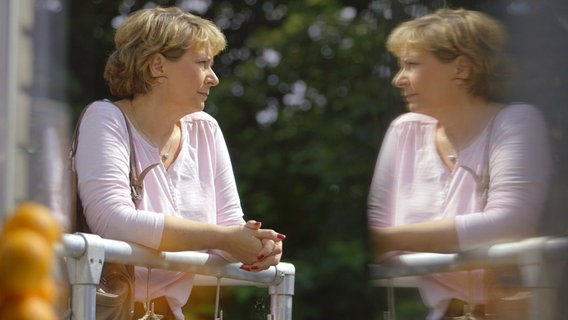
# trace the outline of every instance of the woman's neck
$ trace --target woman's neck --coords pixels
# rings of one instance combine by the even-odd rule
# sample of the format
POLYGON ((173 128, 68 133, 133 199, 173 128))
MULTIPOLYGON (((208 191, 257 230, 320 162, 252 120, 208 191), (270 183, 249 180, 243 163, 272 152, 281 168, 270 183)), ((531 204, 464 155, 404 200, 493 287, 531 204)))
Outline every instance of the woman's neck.
POLYGON ((489 102, 478 98, 477 100, 470 103, 457 105, 453 107, 449 107, 447 113, 438 118, 440 128, 444 133, 448 140, 457 151, 462 150, 474 142, 501 107, 499 104, 489 102))
POLYGON ((156 103, 155 104, 148 100, 135 98, 127 101, 126 106, 127 112, 138 132, 142 133, 142 134, 147 141, 155 147, 160 149, 167 145, 172 136, 175 134, 179 120, 178 118, 171 117, 172 115, 163 104, 156 103))

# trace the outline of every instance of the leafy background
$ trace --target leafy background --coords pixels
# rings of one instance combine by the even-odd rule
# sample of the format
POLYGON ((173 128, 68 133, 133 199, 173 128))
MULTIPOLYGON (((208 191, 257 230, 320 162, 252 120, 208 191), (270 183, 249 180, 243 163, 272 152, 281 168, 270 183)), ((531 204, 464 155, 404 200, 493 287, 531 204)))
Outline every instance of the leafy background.
MULTIPOLYGON (((484 11, 501 19, 511 32, 511 52, 519 67, 515 84, 510 94, 511 99, 531 102, 541 107, 550 125, 557 172, 550 203, 549 218, 543 222, 547 232, 561 234, 567 231, 563 208, 568 194, 566 167, 567 80, 568 6, 564 0, 498 0, 476 1, 354 0, 226 1, 196 0, 184 1, 86 0, 69 2, 67 100, 76 114, 91 100, 111 97, 101 76, 107 55, 112 51, 114 28, 126 14, 140 8, 153 5, 176 5, 214 21, 224 30, 230 46, 216 59, 215 69, 222 83, 212 91, 206 110, 217 118, 224 132, 234 164, 236 177, 247 218, 256 219, 286 235, 284 260, 294 264, 297 272, 293 310, 295 319, 383 319, 382 312, 386 310, 386 290, 369 285, 367 274, 368 254, 366 227, 366 198, 375 160, 386 125, 405 108, 389 82, 396 69, 396 61, 384 50, 384 42, 390 30, 400 22, 443 6, 462 7, 484 11)), ((221 306, 227 319, 266 319, 270 302, 265 289, 240 287, 222 289, 221 306)), ((195 288, 186 311, 189 319, 211 319, 214 297, 213 288, 195 288)), ((399 319, 423 319, 425 311, 414 289, 397 289, 397 315, 399 319)))

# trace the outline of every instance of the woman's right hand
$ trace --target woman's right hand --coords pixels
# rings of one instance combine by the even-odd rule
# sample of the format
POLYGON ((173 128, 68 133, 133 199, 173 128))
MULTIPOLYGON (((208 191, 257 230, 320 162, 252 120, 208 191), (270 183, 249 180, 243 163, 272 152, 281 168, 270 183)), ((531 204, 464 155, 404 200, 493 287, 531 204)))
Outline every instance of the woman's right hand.
POLYGON ((247 265, 250 265, 258 261, 259 254, 264 250, 263 240, 271 240, 275 242, 279 242, 283 240, 285 236, 271 229, 260 229, 260 223, 255 221, 250 221, 245 224, 240 226, 230 227, 230 235, 227 239, 228 242, 226 251, 235 259, 247 265))

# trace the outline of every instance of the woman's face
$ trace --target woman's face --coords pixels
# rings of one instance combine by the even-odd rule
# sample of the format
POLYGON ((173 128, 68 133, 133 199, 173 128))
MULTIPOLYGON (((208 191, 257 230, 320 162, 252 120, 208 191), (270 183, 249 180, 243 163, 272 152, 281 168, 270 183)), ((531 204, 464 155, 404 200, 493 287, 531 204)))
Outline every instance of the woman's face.
POLYGON ((454 91, 455 81, 455 67, 454 62, 447 63, 443 63, 434 56, 431 52, 425 50, 405 49, 398 58, 399 62, 399 70, 392 81, 393 86, 401 89, 401 94, 406 103, 409 110, 413 112, 417 112, 429 115, 434 117, 446 107, 451 105, 454 91))
POLYGON ((210 92, 210 88, 218 85, 219 80, 212 69, 214 57, 208 48, 205 48, 197 50, 189 49, 178 60, 174 61, 165 60, 166 71, 165 78, 166 98, 171 99, 173 103, 182 106, 187 113, 190 113, 203 110, 206 101, 210 92))

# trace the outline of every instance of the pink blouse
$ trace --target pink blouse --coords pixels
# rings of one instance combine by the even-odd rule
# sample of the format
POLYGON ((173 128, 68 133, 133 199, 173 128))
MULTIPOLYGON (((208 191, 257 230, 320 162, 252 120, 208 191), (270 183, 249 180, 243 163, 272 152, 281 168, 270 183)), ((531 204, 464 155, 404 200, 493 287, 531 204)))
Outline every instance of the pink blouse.
MULTIPOLYGON (((452 171, 442 162, 434 144, 437 120, 421 114, 407 113, 394 120, 386 133, 377 162, 369 194, 368 211, 369 225, 375 227, 395 226, 455 216, 457 233, 461 250, 466 250, 487 244, 530 236, 538 224, 545 201, 550 171, 550 155, 546 124, 537 109, 530 105, 514 104, 503 109, 472 144, 460 151, 455 167, 452 171)), ((439 308, 437 314, 446 308, 448 299, 455 298, 482 304, 485 298, 482 288, 470 288, 466 285, 471 274, 466 272, 457 272, 431 275, 424 277, 421 292, 426 304, 433 308, 439 308)))
MULTIPOLYGON (((240 225, 244 223, 242 210, 230 159, 224 138, 216 120, 205 112, 196 112, 181 118, 181 146, 178 156, 167 170, 161 165, 159 151, 145 140, 130 123, 137 160, 138 173, 156 162, 160 164, 149 171, 143 182, 144 188, 141 200, 137 200, 136 207, 131 199, 129 181, 129 146, 127 130, 123 115, 117 106, 108 101, 96 101, 87 110, 82 120, 76 158, 76 168, 78 176, 78 186, 87 221, 93 232, 107 238, 133 242, 155 249, 159 247, 164 226, 164 215, 171 215, 218 225, 240 225)), ((165 296, 178 319, 184 319, 180 309, 188 299, 193 281, 193 275, 185 273, 162 270, 152 270, 149 299, 165 296)), ((146 268, 136 266, 135 300, 146 302, 146 268)))

